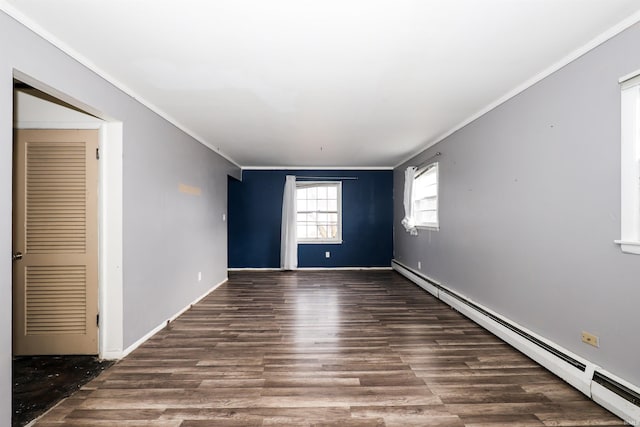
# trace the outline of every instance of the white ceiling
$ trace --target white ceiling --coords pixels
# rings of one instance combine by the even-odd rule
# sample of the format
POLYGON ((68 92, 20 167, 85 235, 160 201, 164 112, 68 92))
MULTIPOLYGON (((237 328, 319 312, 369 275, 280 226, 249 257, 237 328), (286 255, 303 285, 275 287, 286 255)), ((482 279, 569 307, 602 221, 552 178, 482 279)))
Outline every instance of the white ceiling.
POLYGON ((584 50, 638 19, 640 0, 177 0, 3 0, 3 8, 26 23, 52 35, 60 45, 205 143, 243 167, 262 166, 315 167, 388 167, 396 165, 584 50))

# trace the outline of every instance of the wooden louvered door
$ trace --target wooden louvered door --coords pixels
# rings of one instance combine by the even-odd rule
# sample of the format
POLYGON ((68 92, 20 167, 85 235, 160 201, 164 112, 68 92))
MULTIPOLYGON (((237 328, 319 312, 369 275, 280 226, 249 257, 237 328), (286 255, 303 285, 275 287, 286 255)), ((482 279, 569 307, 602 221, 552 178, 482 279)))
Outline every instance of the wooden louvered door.
POLYGON ((98 312, 98 248, 97 193, 98 185, 96 151, 98 144, 98 130, 15 130, 14 200, 14 253, 21 252, 22 258, 14 256, 13 283, 13 355, 98 354, 98 334, 96 317, 98 312))

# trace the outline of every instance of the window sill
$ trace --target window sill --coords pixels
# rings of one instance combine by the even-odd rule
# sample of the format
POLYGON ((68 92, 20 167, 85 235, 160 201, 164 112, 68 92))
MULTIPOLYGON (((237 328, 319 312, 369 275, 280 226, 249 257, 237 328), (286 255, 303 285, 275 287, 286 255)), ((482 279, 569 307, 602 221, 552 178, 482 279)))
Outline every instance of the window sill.
POLYGON ((620 240, 616 240, 613 242, 619 245, 620 245, 622 251, 626 253, 635 254, 640 255, 640 241, 630 241, 620 240))
POLYGON ((415 228, 421 230, 435 231, 439 231, 439 226, 434 226, 420 225, 416 225, 415 228))
POLYGON ((344 242, 341 240, 307 240, 303 241, 300 241, 296 242, 300 245, 301 244, 341 244, 344 242))

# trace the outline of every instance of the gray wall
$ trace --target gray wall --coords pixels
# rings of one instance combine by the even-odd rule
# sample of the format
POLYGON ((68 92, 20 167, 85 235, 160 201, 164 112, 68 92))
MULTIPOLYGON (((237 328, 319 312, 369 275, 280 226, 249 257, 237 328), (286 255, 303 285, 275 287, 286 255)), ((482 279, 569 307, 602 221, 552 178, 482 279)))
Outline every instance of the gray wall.
POLYGON ((422 261, 422 272, 636 385, 640 385, 638 317, 640 296, 640 256, 623 254, 613 241, 620 238, 620 101, 619 78, 640 68, 640 25, 635 25, 452 135, 394 171, 394 219, 395 259, 417 270, 417 261, 422 261), (402 214, 403 169, 433 155, 437 150, 443 153, 440 162, 440 232, 420 232, 418 237, 409 236, 400 225, 402 214), (600 336, 600 349, 581 343, 580 331, 588 331, 600 336))
POLYGON ((0 257, 0 378, 0 425, 9 425, 11 414, 11 262, 8 255, 11 251, 12 163, 12 78, 14 69, 44 83, 108 116, 123 121, 124 135, 123 169, 124 202, 124 347, 128 346, 215 284, 226 278, 226 225, 220 217, 226 210, 227 174, 239 175, 236 167, 169 124, 158 116, 4 14, 0 12, 0 137, 0 253, 6 255, 0 257), (194 196, 179 192, 178 187, 180 183, 201 188, 201 196, 194 196), (203 282, 197 282, 197 271, 202 271, 203 282))

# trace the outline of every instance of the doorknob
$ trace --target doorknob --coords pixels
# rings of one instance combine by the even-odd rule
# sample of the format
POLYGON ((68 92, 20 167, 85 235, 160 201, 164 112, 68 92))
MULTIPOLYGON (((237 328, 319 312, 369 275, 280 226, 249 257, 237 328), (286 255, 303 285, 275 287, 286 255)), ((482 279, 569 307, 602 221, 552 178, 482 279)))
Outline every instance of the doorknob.
POLYGON ((23 258, 23 254, 21 252, 17 252, 13 254, 12 259, 14 261, 21 260, 23 258))

